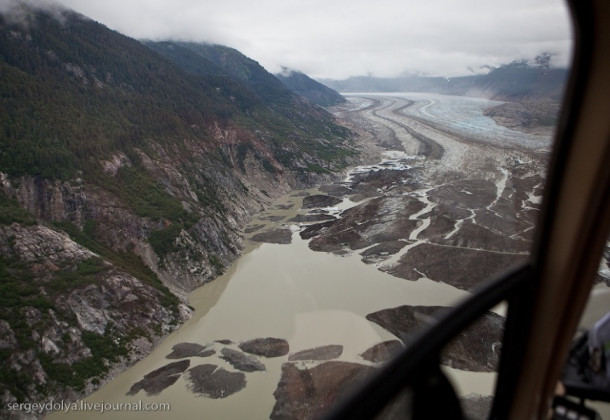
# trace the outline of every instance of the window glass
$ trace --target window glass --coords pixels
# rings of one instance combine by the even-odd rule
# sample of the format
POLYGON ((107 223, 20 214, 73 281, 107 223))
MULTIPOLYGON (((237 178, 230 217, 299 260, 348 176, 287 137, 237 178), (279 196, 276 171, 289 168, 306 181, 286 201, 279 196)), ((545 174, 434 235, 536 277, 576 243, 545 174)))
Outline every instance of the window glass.
MULTIPOLYGON (((426 73, 321 81, 342 93, 348 102, 328 109, 352 132, 364 162, 313 188, 294 190, 270 204, 244 228, 248 250, 224 275, 192 293, 193 318, 138 364, 87 399, 91 402, 170 402, 173 417, 198 413, 207 418, 309 418, 319 416, 407 345, 416 330, 436 322, 438 311, 454 306, 488 280, 528 260, 543 195, 553 136, 568 73, 569 51, 559 55, 553 48, 571 42, 567 11, 561 1, 538 1, 532 9, 524 6, 532 2, 464 1, 465 14, 448 13, 438 6, 438 28, 416 27, 431 38, 448 39, 444 55, 472 55, 465 45, 452 45, 452 33, 467 31, 490 61, 487 66, 472 68, 470 76, 450 69, 429 67, 426 73), (502 31, 529 37, 524 43, 493 45, 495 35, 502 31), (485 15, 492 3, 508 9, 495 27, 490 27, 485 15), (547 27, 551 15, 554 39, 539 38, 540 28, 547 27)), ((465 410, 475 418, 485 418, 491 404, 505 315, 502 306, 488 313, 447 346, 441 357, 441 368, 455 385, 465 410)), ((422 12, 419 7, 391 2, 398 9, 392 18, 402 18, 422 12)), ((424 60, 427 46, 424 41, 408 50, 397 47, 397 54, 412 54, 424 60)), ((406 408, 412 404, 408 395, 399 397, 395 405, 406 408)), ((409 33, 401 33, 393 41, 408 42, 409 33)), ((366 16, 361 16, 362 32, 367 32, 366 16)), ((607 264, 600 274, 609 283, 607 264)), ((603 282, 594 290, 606 292, 607 285, 603 282)), ((453 2, 440 2, 441 6, 454 8, 453 2)))

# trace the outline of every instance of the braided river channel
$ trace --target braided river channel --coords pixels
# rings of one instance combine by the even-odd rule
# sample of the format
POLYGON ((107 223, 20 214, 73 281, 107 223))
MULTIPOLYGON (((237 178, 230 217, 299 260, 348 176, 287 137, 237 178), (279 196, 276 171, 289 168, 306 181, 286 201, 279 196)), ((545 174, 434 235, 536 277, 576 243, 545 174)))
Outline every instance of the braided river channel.
MULTIPOLYGON (((552 132, 529 134, 504 128, 483 114, 485 109, 501 103, 483 99, 418 93, 347 94, 348 104, 332 109, 336 116, 351 125, 378 161, 350 169, 338 182, 281 196, 246 226, 246 252, 219 278, 192 292, 189 304, 195 308, 192 318, 158 345, 152 353, 85 399, 87 403, 122 404, 171 404, 171 418, 235 419, 295 418, 314 414, 297 391, 304 386, 314 387, 340 377, 339 382, 328 385, 337 388, 374 370, 407 340, 406 325, 392 325, 393 320, 407 318, 421 326, 433 319, 426 307, 450 307, 469 295, 481 283, 527 257, 540 203, 552 132)), ((493 333, 484 344, 482 360, 477 360, 479 350, 453 350, 442 363, 460 396, 484 412, 494 388, 494 364, 502 346, 493 333)), ((167 417, 167 412, 117 410, 103 413, 104 418, 167 417)), ((501 332, 504 308, 498 307, 489 314, 488 325, 501 332)), ((314 407, 326 397, 309 388, 314 407)), ((83 413, 51 414, 50 418, 79 418, 83 413)), ((101 413, 87 412, 88 418, 101 413)))

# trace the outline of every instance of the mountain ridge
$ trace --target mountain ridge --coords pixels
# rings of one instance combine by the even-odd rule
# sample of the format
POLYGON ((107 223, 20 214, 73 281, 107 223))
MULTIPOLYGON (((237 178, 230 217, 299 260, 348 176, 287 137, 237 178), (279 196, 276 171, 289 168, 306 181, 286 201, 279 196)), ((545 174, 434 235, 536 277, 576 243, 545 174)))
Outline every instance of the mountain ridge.
POLYGON ((410 76, 383 78, 368 76, 357 76, 342 80, 320 79, 319 82, 340 92, 425 92, 464 96, 472 96, 505 101, 518 101, 546 97, 557 100, 562 97, 568 74, 568 69, 550 67, 550 54, 542 54, 532 63, 523 59, 492 68, 487 74, 464 76, 449 78, 444 77, 410 76))
POLYGON ((313 103, 325 107, 337 105, 347 101, 338 92, 311 78, 305 74, 299 71, 284 68, 283 72, 274 75, 285 84, 288 88, 307 99, 313 103))
POLYGON ((146 46, 68 9, 46 9, 14 1, 19 16, 0 13, 0 269, 2 304, 0 311, 0 399, 4 416, 7 403, 83 397, 104 382, 110 370, 124 368, 151 350, 157 342, 191 315, 186 303, 186 293, 221 274, 242 253, 242 226, 273 197, 297 187, 337 176, 356 156, 350 132, 325 111, 293 95, 279 81, 270 96, 286 93, 280 107, 266 104, 264 86, 258 91, 224 74, 193 75, 146 46))

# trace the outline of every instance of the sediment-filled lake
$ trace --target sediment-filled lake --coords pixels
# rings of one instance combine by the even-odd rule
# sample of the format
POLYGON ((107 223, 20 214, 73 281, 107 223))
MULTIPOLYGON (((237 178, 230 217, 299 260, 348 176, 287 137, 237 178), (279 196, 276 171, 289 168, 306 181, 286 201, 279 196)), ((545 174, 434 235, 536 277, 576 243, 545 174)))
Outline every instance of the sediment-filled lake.
MULTIPOLYGON (((359 125, 376 145, 385 149, 378 164, 354 168, 343 181, 318 189, 295 191, 275 201, 245 228, 250 238, 267 231, 265 242, 249 242, 247 252, 221 277, 193 292, 189 301, 195 309, 192 319, 162 342, 151 354, 87 398, 87 402, 125 403, 138 401, 171 403, 171 417, 192 416, 215 419, 268 419, 277 402, 275 392, 288 364, 302 371, 326 361, 346 362, 345 366, 378 366, 362 356, 369 348, 398 338, 380 325, 367 319, 367 315, 397 307, 450 306, 469 295, 474 283, 484 281, 487 274, 499 272, 526 257, 540 196, 544 157, 549 145, 548 137, 530 136, 500 127, 481 113, 495 102, 480 99, 401 94, 352 96, 350 105, 336 115, 359 125), (234 389, 209 390, 194 374, 207 369, 235 379, 234 389), (286 352, 263 355, 246 351, 243 343, 266 338, 281 339, 286 352), (177 361, 182 361, 169 376, 159 376, 160 389, 133 387, 148 374, 177 361), (335 204, 303 207, 303 199, 319 195, 338 199, 335 204), (422 265, 414 265, 412 255, 422 255, 422 265), (176 348, 189 349, 180 357, 175 354, 176 348)), ((488 370, 444 368, 458 381, 458 394, 491 394, 496 374, 488 370)), ((102 414, 112 418, 136 418, 143 413, 123 411, 102 414)), ((76 419, 84 413, 72 413, 76 419)))

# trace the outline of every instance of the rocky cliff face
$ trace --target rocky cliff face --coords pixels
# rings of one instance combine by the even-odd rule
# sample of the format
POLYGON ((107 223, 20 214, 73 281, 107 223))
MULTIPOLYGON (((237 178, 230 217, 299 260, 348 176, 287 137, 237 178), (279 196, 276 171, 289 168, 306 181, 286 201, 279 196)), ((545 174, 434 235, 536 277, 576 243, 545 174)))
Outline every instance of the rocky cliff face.
POLYGON ((2 379, 0 400, 4 409, 8 403, 27 401, 43 402, 55 398, 74 398, 96 388, 114 366, 129 364, 148 352, 158 340, 188 318, 190 310, 167 292, 130 274, 117 265, 76 243, 66 234, 40 224, 15 223, 0 226, 0 271, 2 294, 0 353, 3 361, 1 368, 2 379))
MULTIPOLYGON (((191 148, 189 162, 159 144, 155 145, 156 158, 139 150, 142 169, 153 175, 164 192, 192 217, 188 223, 178 223, 169 217, 154 217, 161 208, 141 209, 141 205, 159 206, 168 204, 164 202, 134 203, 114 191, 78 178, 63 181, 31 176, 12 178, 2 175, 2 189, 6 195, 15 199, 38 219, 47 223, 55 223, 56 228, 72 226, 112 250, 133 253, 140 257, 176 295, 183 297, 195 288, 214 278, 239 255, 242 245, 240 229, 253 213, 259 211, 269 199, 289 191, 292 187, 308 185, 316 180, 328 179, 335 175, 309 174, 304 176, 292 167, 279 164, 269 149, 260 144, 240 150, 238 134, 233 131, 217 131, 222 147, 215 152, 222 154, 227 163, 210 158, 207 150, 191 148), (269 160, 271 167, 261 164, 262 159, 269 160)), ((99 160, 110 181, 121 183, 122 170, 129 170, 135 166, 124 153, 118 153, 109 160, 99 160)), ((134 190, 134 194, 147 192, 134 190)))
POLYGON ((94 390, 112 370, 127 366, 148 353, 159 340, 190 316, 190 310, 184 303, 190 291, 221 274, 240 254, 242 247, 242 227, 251 215, 261 209, 270 198, 316 179, 330 178, 334 175, 310 175, 305 178, 274 160, 271 152, 263 147, 248 149, 240 155, 237 132, 226 131, 219 135, 224 142, 219 151, 231 165, 209 157, 210 152, 191 149, 189 161, 182 160, 174 152, 156 144, 154 157, 140 150, 138 164, 122 153, 97 163, 106 171, 108 185, 120 181, 125 172, 138 165, 154 176, 162 190, 191 218, 188 222, 168 217, 156 217, 157 207, 168 203, 152 201, 153 209, 144 209, 111 187, 104 188, 83 178, 56 180, 33 176, 10 177, 2 173, 1 195, 31 213, 32 224, 16 221, 0 225, 0 260, 10 279, 4 286, 27 298, 16 299, 0 311, 1 353, 6 356, 2 374, 16 377, 15 386, 6 382, 0 385, 2 404, 34 399, 40 401, 51 397, 76 398, 94 390), (262 154, 274 163, 273 172, 261 164, 262 154))
MULTIPOLYGON (((29 176, 13 178, 2 175, 2 194, 8 202, 12 199, 31 214, 32 224, 17 221, 0 225, 0 261, 9 278, 3 289, 22 297, 6 304, 0 312, 0 352, 6 356, 2 374, 16 377, 15 384, 0 384, 2 404, 35 399, 42 402, 46 396, 76 398, 96 388, 111 370, 127 366, 148 353, 159 340, 190 316, 190 310, 185 303, 188 292, 221 274, 240 254, 242 247, 241 228, 253 212, 259 211, 270 198, 306 182, 279 164, 279 171, 272 175, 260 164, 256 154, 264 151, 247 152, 243 158, 244 168, 223 168, 203 155, 193 155, 189 165, 178 161, 159 146, 156 160, 142 152, 141 157, 148 172, 156 174, 164 189, 194 218, 187 224, 138 214, 139 209, 114 192, 79 178, 62 181, 29 176), (214 178, 218 195, 206 203, 204 180, 214 178)), ((119 177, 121 170, 133 164, 126 156, 118 154, 111 160, 98 163, 108 169, 110 177, 119 177)))

